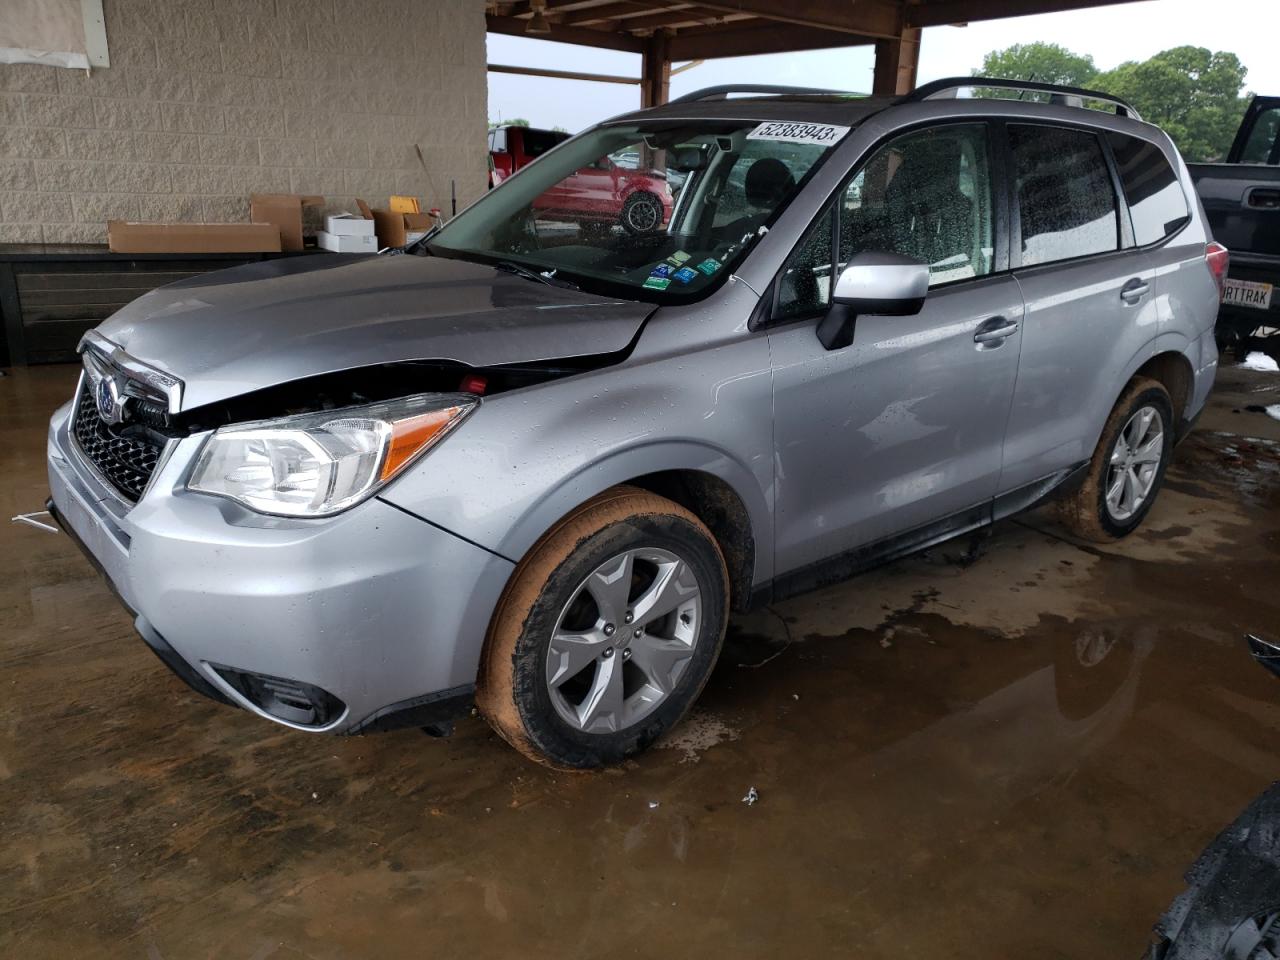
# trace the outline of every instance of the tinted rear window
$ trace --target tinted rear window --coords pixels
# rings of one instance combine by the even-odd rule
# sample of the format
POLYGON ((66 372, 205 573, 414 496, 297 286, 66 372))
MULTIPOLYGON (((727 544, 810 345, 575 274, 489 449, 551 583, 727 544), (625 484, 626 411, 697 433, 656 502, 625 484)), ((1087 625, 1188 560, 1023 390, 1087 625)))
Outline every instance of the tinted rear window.
POLYGON ((523 133, 524 151, 527 156, 536 157, 548 151, 568 138, 568 133, 527 129, 523 133))
POLYGON ((1131 215, 1136 243, 1142 245, 1157 242, 1175 231, 1185 224, 1189 216, 1186 198, 1176 175, 1161 149, 1149 142, 1117 133, 1109 133, 1109 138, 1131 215))
POLYGON ((1014 162, 1017 196, 1019 200, 1023 266, 1028 266, 1113 251, 1119 248, 1119 218, 1111 176, 1098 137, 1091 132, 1046 126, 1013 124, 1008 127, 1014 162))

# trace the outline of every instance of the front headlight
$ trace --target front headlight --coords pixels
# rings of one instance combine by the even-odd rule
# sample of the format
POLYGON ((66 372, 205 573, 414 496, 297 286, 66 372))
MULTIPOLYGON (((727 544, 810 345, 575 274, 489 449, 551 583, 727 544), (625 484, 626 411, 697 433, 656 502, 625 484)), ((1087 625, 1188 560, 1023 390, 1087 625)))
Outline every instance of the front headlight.
POLYGON ((472 411, 478 402, 474 395, 437 393, 268 421, 239 424, 218 429, 205 444, 187 484, 189 490, 227 497, 261 513, 294 517, 331 516, 367 498, 448 433, 472 411))

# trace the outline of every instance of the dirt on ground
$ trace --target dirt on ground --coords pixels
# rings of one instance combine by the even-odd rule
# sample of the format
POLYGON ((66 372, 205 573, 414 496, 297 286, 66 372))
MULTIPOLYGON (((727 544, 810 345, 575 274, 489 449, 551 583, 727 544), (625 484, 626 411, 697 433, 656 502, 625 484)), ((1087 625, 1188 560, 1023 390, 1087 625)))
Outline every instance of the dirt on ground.
MULTIPOLYGON (((1166 486, 1142 530, 1118 545, 1076 543, 1042 510, 858 578, 733 620, 723 657, 692 717, 652 751, 624 768, 596 774, 565 774, 529 763, 473 717, 446 740, 408 731, 342 740, 295 733, 193 695, 146 649, 99 577, 65 536, 5 522, 0 537, 0 957, 270 958, 477 957, 1137 957, 1197 853, 1278 774, 1280 681, 1253 664, 1241 639, 1249 631, 1280 639, 1280 425, 1265 410, 1280 401, 1280 376, 1224 367, 1208 413, 1177 452, 1166 486)), ((45 422, 73 385, 72 368, 23 369, 0 381, 0 502, 4 519, 43 505, 45 422)))

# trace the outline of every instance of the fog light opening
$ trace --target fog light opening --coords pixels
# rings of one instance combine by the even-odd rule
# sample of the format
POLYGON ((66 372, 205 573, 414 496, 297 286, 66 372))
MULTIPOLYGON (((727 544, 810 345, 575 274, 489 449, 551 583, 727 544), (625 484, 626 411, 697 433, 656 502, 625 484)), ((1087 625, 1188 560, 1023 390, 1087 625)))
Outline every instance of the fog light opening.
POLYGON ((319 687, 298 681, 243 671, 211 664, 220 677, 249 702, 272 717, 294 725, 309 727, 323 727, 340 717, 346 707, 341 700, 319 687))

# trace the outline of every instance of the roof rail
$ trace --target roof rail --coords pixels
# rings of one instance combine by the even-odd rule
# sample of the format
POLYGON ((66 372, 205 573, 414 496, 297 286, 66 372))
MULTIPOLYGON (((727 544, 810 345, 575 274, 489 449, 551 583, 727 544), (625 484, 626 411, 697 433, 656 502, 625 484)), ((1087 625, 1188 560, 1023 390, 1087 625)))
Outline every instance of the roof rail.
POLYGON ((1125 100, 1105 92, 1070 86, 1038 82, 974 76, 941 79, 923 85, 904 97, 905 101, 911 102, 953 96, 961 88, 990 87, 1022 91, 1042 92, 1051 94, 1051 103, 1070 106, 1081 106, 1085 98, 1115 105, 1117 115, 1129 117, 1136 120, 1142 119, 1134 107, 1125 100))
POLYGON ((819 88, 748 84, 726 84, 703 88, 669 101, 670 104, 717 100, 727 100, 730 93, 740 93, 782 95, 830 95, 848 97, 861 96, 849 91, 819 88))

